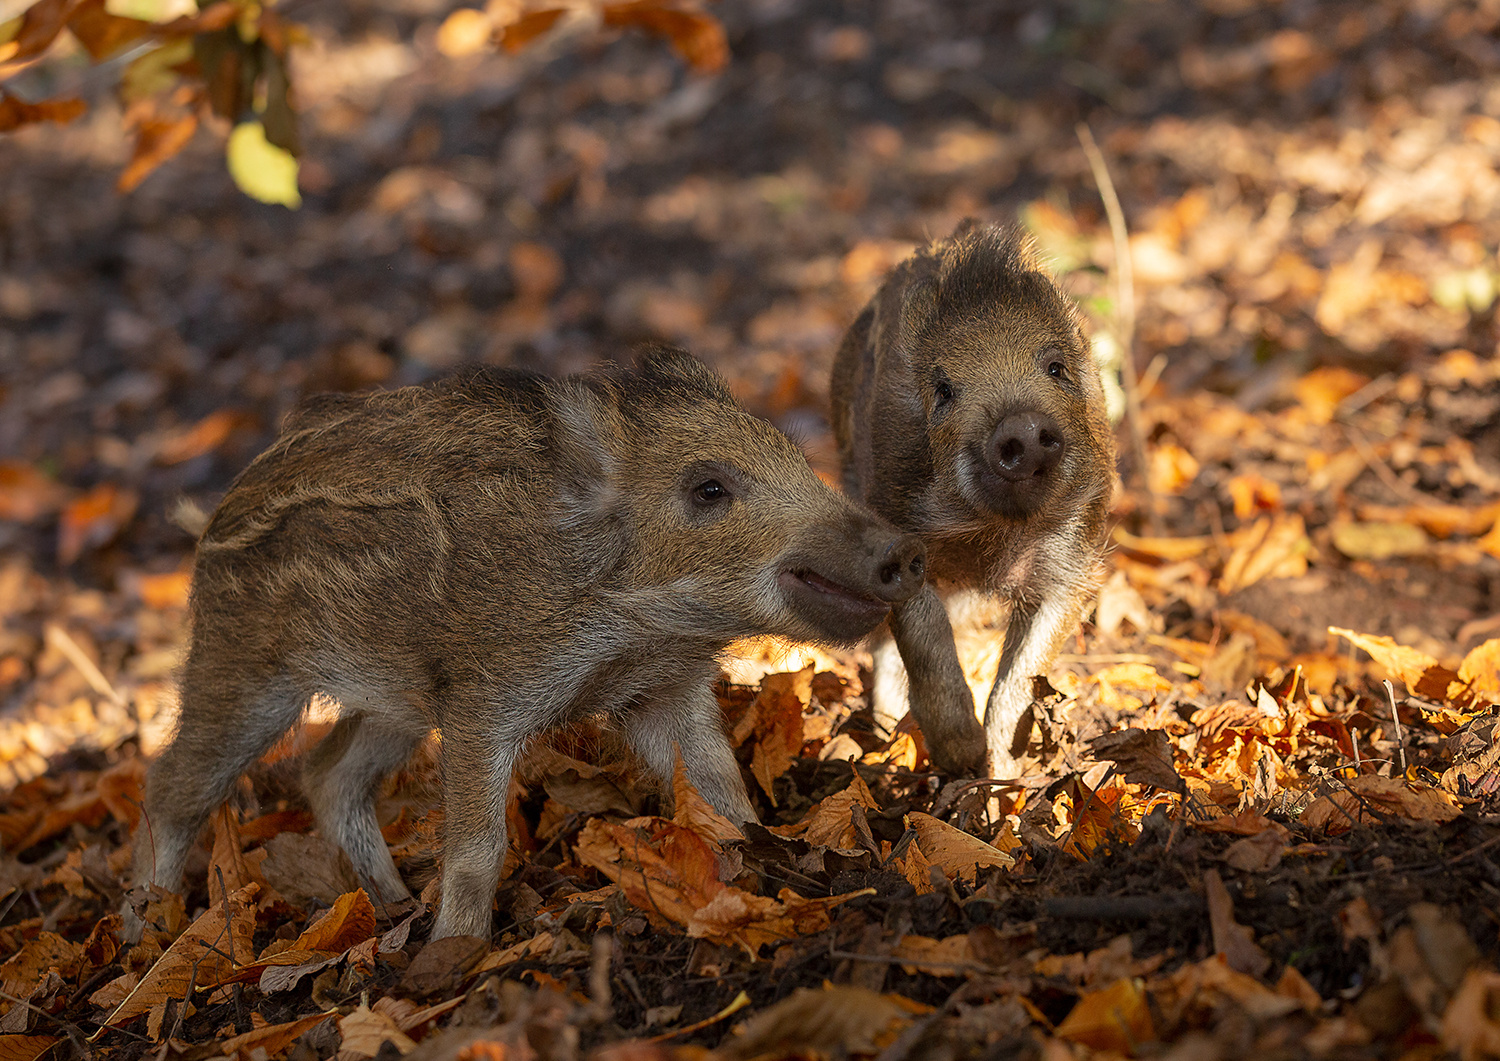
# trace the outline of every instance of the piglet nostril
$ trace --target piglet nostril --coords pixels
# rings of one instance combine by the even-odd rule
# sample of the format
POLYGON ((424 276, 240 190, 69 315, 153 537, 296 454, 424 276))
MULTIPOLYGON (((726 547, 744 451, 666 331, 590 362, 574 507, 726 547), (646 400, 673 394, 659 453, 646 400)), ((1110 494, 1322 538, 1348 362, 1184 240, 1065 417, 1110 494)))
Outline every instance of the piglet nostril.
POLYGON ((920 590, 924 580, 926 549, 920 537, 912 534, 904 534, 891 541, 884 550, 875 568, 875 572, 878 582, 875 592, 882 599, 892 603, 897 603, 908 599, 920 590))
POLYGON ((1024 411, 1007 415, 997 423, 986 445, 986 460, 995 473, 1005 479, 1017 482, 1048 474, 1059 464, 1066 449, 1065 439, 1055 420, 1047 414, 1037 411, 1024 411))

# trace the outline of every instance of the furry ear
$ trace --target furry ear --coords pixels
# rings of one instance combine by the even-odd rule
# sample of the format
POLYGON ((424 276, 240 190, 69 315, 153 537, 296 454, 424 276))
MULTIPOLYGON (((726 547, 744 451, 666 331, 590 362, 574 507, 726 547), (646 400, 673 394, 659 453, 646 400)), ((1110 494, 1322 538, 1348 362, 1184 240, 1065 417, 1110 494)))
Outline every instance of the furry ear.
POLYGON ((618 488, 618 462, 623 432, 616 396, 607 389, 588 386, 585 382, 571 380, 562 382, 552 393, 551 407, 552 419, 549 447, 556 472, 558 497, 561 511, 560 529, 574 531, 615 519, 622 500, 618 488))
POLYGON ((664 345, 645 348, 639 355, 638 372, 643 381, 663 387, 672 394, 694 399, 706 399, 733 406, 735 401, 724 380, 703 362, 680 348, 664 345))
POLYGON ((957 223, 953 231, 948 238, 951 240, 961 238, 981 227, 982 223, 979 219, 971 216, 966 216, 957 223))

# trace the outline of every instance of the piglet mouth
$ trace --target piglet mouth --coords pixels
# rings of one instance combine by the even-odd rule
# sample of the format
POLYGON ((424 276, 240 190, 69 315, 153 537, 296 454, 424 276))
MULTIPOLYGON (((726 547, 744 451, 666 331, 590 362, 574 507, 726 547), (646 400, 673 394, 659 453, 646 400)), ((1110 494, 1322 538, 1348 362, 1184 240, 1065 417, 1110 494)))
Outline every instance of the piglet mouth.
POLYGON ((801 567, 781 571, 778 581, 792 608, 808 622, 822 638, 842 642, 856 641, 877 626, 889 613, 889 603, 837 582, 811 569, 801 567))

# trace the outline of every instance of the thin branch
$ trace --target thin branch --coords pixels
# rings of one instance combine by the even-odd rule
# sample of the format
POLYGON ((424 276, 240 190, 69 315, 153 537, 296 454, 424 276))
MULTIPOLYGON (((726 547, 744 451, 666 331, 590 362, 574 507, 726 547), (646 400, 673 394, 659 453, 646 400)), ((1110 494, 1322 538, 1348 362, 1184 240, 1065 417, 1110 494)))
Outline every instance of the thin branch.
POLYGON ((48 645, 55 648, 67 658, 96 692, 105 697, 118 707, 128 710, 129 704, 70 635, 57 623, 48 623, 45 630, 45 639, 48 645))
POLYGON ((1075 130, 1089 164, 1109 221, 1115 253, 1114 275, 1116 291, 1115 338, 1120 350, 1121 383, 1125 394, 1127 427, 1137 474, 1148 498, 1147 522, 1155 534, 1159 526, 1155 495, 1149 483, 1143 416, 1140 404, 1140 384, 1135 365, 1133 348, 1136 313, 1132 263, 1124 215, 1105 160, 1087 124, 1079 122, 1075 130))
POLYGON ((1396 736, 1399 765, 1403 778, 1407 771, 1407 763, 1404 746, 1404 736, 1392 684, 1388 679, 1383 681, 1391 710, 1396 736))

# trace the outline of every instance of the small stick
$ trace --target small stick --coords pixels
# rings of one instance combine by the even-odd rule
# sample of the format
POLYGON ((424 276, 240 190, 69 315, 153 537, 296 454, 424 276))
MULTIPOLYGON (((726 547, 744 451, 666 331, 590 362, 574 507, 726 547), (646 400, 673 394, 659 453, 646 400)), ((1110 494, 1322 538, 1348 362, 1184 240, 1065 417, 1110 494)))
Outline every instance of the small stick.
POLYGON ((81 674, 93 689, 119 707, 128 710, 128 703, 75 641, 61 626, 55 623, 48 623, 45 629, 45 641, 64 655, 81 674))
POLYGON ((1133 280, 1133 270, 1124 215, 1105 160, 1087 124, 1079 122, 1075 130, 1089 164, 1108 218, 1115 250, 1116 312, 1116 339, 1120 349, 1121 382, 1126 401, 1126 415, 1133 456, 1139 477, 1148 497, 1148 523, 1155 534, 1159 528, 1155 495, 1149 483, 1143 416, 1140 405, 1139 381, 1134 360, 1133 344, 1136 313, 1133 280))
POLYGON ((1397 749, 1399 764, 1403 777, 1407 770, 1407 764, 1404 747, 1404 736, 1394 695, 1392 683, 1388 679, 1383 681, 1387 694, 1392 713, 1397 742, 1397 749))

